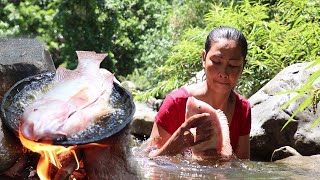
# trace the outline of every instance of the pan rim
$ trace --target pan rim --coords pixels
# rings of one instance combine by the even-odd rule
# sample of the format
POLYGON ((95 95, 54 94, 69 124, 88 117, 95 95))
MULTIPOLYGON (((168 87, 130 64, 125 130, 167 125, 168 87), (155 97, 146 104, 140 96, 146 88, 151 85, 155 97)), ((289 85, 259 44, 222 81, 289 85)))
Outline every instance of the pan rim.
MULTIPOLYGON (((123 118, 121 122, 116 129, 112 129, 110 133, 106 133, 99 136, 95 136, 89 133, 90 134, 84 137, 86 138, 80 139, 69 138, 65 139, 54 139, 52 144, 57 145, 78 145, 91 143, 99 141, 110 137, 116 134, 130 124, 133 118, 136 108, 131 93, 120 84, 114 81, 113 92, 118 93, 126 102, 130 108, 130 111, 127 116, 123 118)), ((20 90, 35 82, 31 80, 40 80, 44 78, 49 78, 50 83, 52 81, 55 75, 55 72, 45 72, 39 74, 27 77, 15 83, 4 95, 1 103, 0 116, 2 121, 5 126, 17 136, 19 132, 18 128, 15 124, 11 123, 12 121, 8 119, 8 113, 6 107, 8 102, 7 101, 11 100, 11 105, 15 102, 11 98, 16 96, 21 92, 13 92, 19 90, 19 86, 23 86, 20 90), (25 85, 22 83, 26 83, 25 85)), ((103 119, 103 121, 108 121, 108 119, 103 119)), ((81 138, 81 133, 80 136, 81 138)))

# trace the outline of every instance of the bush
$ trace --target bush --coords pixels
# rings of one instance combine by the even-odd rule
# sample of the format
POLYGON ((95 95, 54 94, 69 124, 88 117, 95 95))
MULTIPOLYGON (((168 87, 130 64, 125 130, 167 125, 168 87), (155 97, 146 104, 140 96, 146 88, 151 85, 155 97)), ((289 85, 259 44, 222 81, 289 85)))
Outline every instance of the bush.
POLYGON ((201 69, 201 54, 207 34, 215 27, 222 25, 234 27, 243 32, 247 39, 248 43, 248 54, 247 58, 248 62, 245 68, 237 86, 237 90, 245 96, 249 97, 257 91, 277 74, 281 70, 289 65, 300 62, 307 62, 316 60, 320 53, 319 46, 320 48, 319 4, 314 1, 299 0, 281 1, 273 5, 256 3, 252 4, 247 0, 243 3, 235 4, 231 3, 228 7, 224 7, 221 5, 214 4, 212 10, 205 15, 206 28, 191 28, 184 33, 179 43, 174 46, 172 51, 165 63, 157 68, 156 75, 161 80, 159 84, 147 92, 144 96, 165 94, 186 83, 195 73, 201 69))

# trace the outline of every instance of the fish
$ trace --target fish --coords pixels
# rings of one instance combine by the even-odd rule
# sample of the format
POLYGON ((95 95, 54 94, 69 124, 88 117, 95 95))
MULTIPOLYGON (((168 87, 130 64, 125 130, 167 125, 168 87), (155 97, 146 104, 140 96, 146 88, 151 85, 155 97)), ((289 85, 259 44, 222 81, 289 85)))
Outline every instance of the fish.
POLYGON ((112 107, 108 102, 111 94, 115 78, 114 74, 104 68, 100 68, 100 64, 107 55, 108 54, 98 53, 91 51, 76 51, 78 58, 78 65, 74 70, 70 70, 63 67, 58 67, 51 86, 48 91, 42 94, 38 95, 36 99, 29 105, 25 108, 19 119, 20 125, 20 131, 25 138, 35 141, 50 140, 61 138, 70 137, 86 129, 95 122, 114 111, 112 107))
MULTIPOLYGON (((192 116, 196 114, 209 113, 209 118, 213 127, 213 131, 212 135, 209 140, 200 143, 191 147, 192 155, 193 158, 199 160, 206 160, 210 159, 223 160, 228 160, 232 155, 232 147, 230 143, 230 139, 228 121, 226 116, 221 109, 215 109, 211 106, 205 102, 195 98, 195 97, 191 96, 187 98, 185 118, 186 120, 192 116)), ((190 128, 190 132, 195 136, 197 133, 197 128, 190 128)))

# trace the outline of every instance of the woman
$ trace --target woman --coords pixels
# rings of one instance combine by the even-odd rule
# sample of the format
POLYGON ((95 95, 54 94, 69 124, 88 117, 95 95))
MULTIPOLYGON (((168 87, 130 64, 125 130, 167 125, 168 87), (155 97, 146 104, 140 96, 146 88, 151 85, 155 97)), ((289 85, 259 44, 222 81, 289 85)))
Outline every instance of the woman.
POLYGON ((149 141, 149 146, 156 146, 157 149, 153 151, 148 155, 151 157, 162 155, 174 155, 182 152, 186 148, 208 140, 212 132, 212 128, 206 114, 196 114, 185 121, 185 112, 186 102, 189 96, 192 96, 207 103, 216 109, 221 109, 228 119, 230 134, 230 139, 233 151, 238 158, 243 159, 250 159, 250 148, 249 137, 251 126, 251 111, 249 102, 233 90, 239 78, 246 63, 247 47, 247 42, 243 34, 236 29, 230 27, 222 26, 214 29, 210 32, 206 40, 205 47, 202 53, 202 62, 205 73, 206 80, 200 83, 184 86, 170 93, 164 101, 156 117, 149 141), (197 127, 197 137, 194 137, 189 130, 194 127, 197 127))

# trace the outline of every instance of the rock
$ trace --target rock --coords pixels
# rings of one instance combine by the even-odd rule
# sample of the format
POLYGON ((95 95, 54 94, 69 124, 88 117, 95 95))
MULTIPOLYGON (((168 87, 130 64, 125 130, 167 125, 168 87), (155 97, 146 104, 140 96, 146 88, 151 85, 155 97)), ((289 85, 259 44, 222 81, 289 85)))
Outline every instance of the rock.
POLYGON ((3 127, 3 125, 0 121, 0 172, 2 172, 14 165, 17 160, 22 156, 22 146, 18 138, 17 139, 13 133, 8 131, 7 128, 3 127))
POLYGON ((192 84, 201 82, 205 80, 205 73, 203 69, 202 70, 198 72, 195 76, 190 79, 187 84, 192 84))
POLYGON ((278 160, 274 162, 276 163, 283 164, 288 166, 289 167, 299 167, 299 169, 303 169, 308 172, 311 173, 319 173, 318 168, 319 170, 320 159, 320 155, 313 155, 311 156, 291 156, 284 159, 278 160))
POLYGON ((316 113, 313 114, 312 107, 308 107, 304 110, 295 115, 294 119, 281 131, 281 129, 300 104, 305 100, 306 96, 292 103, 284 109, 280 111, 280 107, 297 94, 277 94, 277 93, 298 88, 304 84, 312 73, 320 69, 320 65, 307 69, 306 68, 310 63, 297 63, 286 68, 279 73, 269 82, 256 93, 248 99, 252 108, 252 126, 250 135, 251 153, 251 159, 255 160, 264 160, 269 161, 274 150, 283 146, 291 146, 303 155, 312 155, 320 153, 320 123, 311 129, 310 126, 320 115, 320 106, 316 109, 316 113))
POLYGON ((137 137, 140 138, 144 139, 149 137, 150 136, 154 121, 155 115, 156 117, 157 112, 152 109, 151 107, 144 103, 136 102, 135 103, 136 107, 136 111, 134 115, 133 119, 130 126, 131 134, 132 134, 137 137))
MULTIPOLYGON (((2 175, 4 176, 13 178, 17 179, 21 178, 19 176, 21 171, 24 169, 25 169, 26 165, 28 161, 27 157, 29 157, 25 154, 23 154, 14 164, 13 166, 12 166, 1 174, 2 175)), ((0 179, 2 178, 1 176, 0 179)))
POLYGON ((161 104, 162 106, 163 99, 157 99, 153 97, 149 97, 146 103, 147 103, 148 106, 152 107, 153 110, 158 112, 160 108, 161 104))
POLYGON ((135 84, 131 81, 124 81, 122 82, 121 83, 121 84, 123 87, 131 92, 135 91, 137 88, 135 84))
MULTIPOLYGON (((0 40, 0 101, 2 101, 3 96, 8 89, 18 81, 29 76, 35 75, 44 72, 51 71, 55 71, 55 67, 51 57, 48 51, 44 47, 42 43, 35 39, 21 38, 4 38, 0 40)), ((3 126, 2 121, 0 121, 0 172, 1 172, 11 167, 22 154, 22 146, 17 138, 3 126)))
POLYGON ((278 160, 286 158, 290 156, 300 156, 302 155, 293 148, 289 146, 285 146, 275 150, 272 154, 271 160, 272 162, 278 160))
POLYGON ((0 97, 13 85, 18 81, 26 77, 48 71, 56 71, 51 57, 48 51, 45 50, 43 45, 38 40, 34 39, 0 39, 0 80, 1 84, 0 91, 0 97))
POLYGON ((137 176, 135 168, 132 163, 131 159, 130 144, 129 130, 128 126, 125 128, 116 134, 106 139, 96 142, 101 145, 105 145, 105 147, 100 146, 94 147, 90 147, 83 149, 83 161, 87 179, 137 179, 136 175, 137 176))

